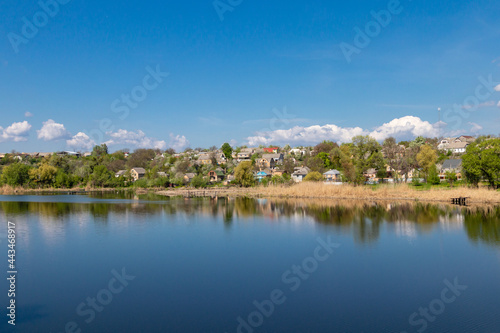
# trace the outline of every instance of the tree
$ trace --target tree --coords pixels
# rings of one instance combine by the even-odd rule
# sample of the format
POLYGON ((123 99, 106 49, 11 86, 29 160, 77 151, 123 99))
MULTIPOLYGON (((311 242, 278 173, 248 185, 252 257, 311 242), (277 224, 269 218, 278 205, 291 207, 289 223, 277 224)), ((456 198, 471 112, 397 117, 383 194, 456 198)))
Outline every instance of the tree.
POLYGON ((92 174, 91 175, 90 179, 92 183, 93 186, 99 187, 103 187, 107 185, 110 181, 112 177, 112 176, 108 169, 103 165, 100 165, 95 167, 92 174))
POLYGON ((22 186, 28 183, 29 179, 29 173, 30 167, 24 164, 20 163, 15 163, 8 166, 4 167, 0 178, 1 182, 8 185, 13 186, 22 186))
POLYGON ((334 148, 338 148, 338 145, 335 143, 331 141, 326 141, 326 140, 316 145, 313 150, 313 156, 315 156, 319 154, 320 153, 325 153, 327 154, 331 152, 334 148))
POLYGON ((31 169, 29 173, 31 179, 36 183, 43 186, 49 186, 53 185, 58 169, 55 167, 45 163, 42 163, 38 169, 31 169))
POLYGON ((156 155, 155 151, 152 149, 136 149, 129 157, 127 163, 128 168, 142 167, 143 168, 149 168, 149 165, 156 155))
POLYGON ((253 169, 252 164, 250 161, 244 161, 239 164, 235 169, 235 182, 245 187, 249 187, 253 185, 254 185, 255 181, 253 173, 253 169))
POLYGON ((365 180, 363 175, 368 169, 372 168, 381 169, 385 164, 384 160, 379 143, 373 138, 369 136, 357 136, 353 138, 352 146, 350 150, 354 158, 355 176, 355 183, 362 184, 365 180))
POLYGON ((454 182, 457 180, 457 176, 455 172, 453 171, 447 171, 445 174, 446 178, 450 185, 450 187, 452 187, 454 182))
POLYGON ((438 185, 440 184, 440 180, 438 172, 436 165, 432 165, 428 173, 428 175, 427 182, 433 185, 438 185))
POLYGON ((232 154, 233 150, 230 144, 228 143, 224 143, 221 148, 221 149, 227 160, 233 159, 232 158, 232 154))
POLYGON ((383 141, 383 147, 382 149, 388 164, 390 168, 394 178, 397 179, 398 177, 398 172, 401 170, 403 162, 403 150, 400 145, 398 145, 394 137, 390 137, 383 141))
POLYGON ((323 178, 322 174, 316 171, 315 171, 308 173, 304 179, 304 181, 318 182, 322 180, 323 180, 323 178))
POLYGON ((477 185, 481 177, 485 178, 488 182, 491 188, 496 188, 500 186, 500 139, 480 139, 468 146, 466 152, 462 157, 463 162, 462 166, 468 181, 476 185, 477 185))
POLYGON ((108 154, 108 149, 107 145, 103 143, 104 144, 94 146, 92 153, 92 156, 98 157, 102 157, 108 154))
POLYGON ((437 160, 437 155, 436 151, 430 146, 428 145, 424 145, 420 148, 420 152, 417 154, 416 158, 418 163, 421 167, 423 170, 425 178, 427 179, 430 170, 432 166, 434 166, 437 160))
POLYGON ((203 176, 202 175, 198 175, 194 177, 193 178, 191 181, 191 186, 195 187, 196 188, 205 187, 207 186, 207 182, 203 176))

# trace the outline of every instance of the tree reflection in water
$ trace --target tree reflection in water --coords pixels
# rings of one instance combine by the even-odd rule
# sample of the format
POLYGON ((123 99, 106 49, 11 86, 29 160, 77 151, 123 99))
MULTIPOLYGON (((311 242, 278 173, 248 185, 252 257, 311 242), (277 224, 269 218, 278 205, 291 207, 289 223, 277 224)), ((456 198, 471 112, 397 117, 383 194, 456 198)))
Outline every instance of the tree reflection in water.
MULTIPOLYGON (((88 214, 94 222, 105 225, 110 218, 119 219, 131 214, 138 214, 146 217, 165 215, 184 215, 187 219, 204 216, 220 219, 228 229, 236 220, 241 223, 259 217, 280 223, 285 223, 311 217, 316 223, 333 228, 343 233, 351 233, 356 241, 362 244, 369 244, 379 240, 381 228, 385 225, 403 235, 410 236, 417 233, 429 233, 436 227, 440 225, 450 228, 464 229, 472 242, 496 246, 500 246, 500 207, 481 206, 471 207, 459 207, 443 204, 438 205, 426 203, 404 202, 336 201, 331 200, 224 198, 200 199, 168 199, 151 195, 138 198, 141 200, 131 201, 133 195, 129 193, 116 195, 107 193, 97 199, 130 199, 123 202, 118 201, 111 203, 98 200, 83 203, 79 202, 56 202, 39 202, 26 202, 4 201, 0 202, 0 213, 6 220, 26 215, 40 216, 41 223, 51 222, 66 223, 72 220, 72 216, 88 214)), ((191 219, 198 222, 203 219, 191 219)))

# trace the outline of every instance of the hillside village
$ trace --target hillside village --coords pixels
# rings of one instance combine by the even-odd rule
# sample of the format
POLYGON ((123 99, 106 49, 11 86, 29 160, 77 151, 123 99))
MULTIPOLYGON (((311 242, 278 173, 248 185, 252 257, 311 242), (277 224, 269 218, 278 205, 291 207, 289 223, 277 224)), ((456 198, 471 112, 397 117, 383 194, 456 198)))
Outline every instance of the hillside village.
MULTIPOLYGON (((484 180, 491 186, 498 186, 500 161, 491 175, 472 170, 473 165, 464 169, 463 157, 467 154, 470 146, 490 148, 500 146, 497 138, 464 136, 437 139, 419 137, 411 141, 397 141, 393 138, 388 138, 381 144, 369 136, 357 136, 349 143, 339 144, 329 141, 324 141, 314 146, 289 147, 289 145, 264 147, 232 147, 226 143, 221 147, 189 149, 178 153, 171 149, 164 151, 149 149, 137 149, 133 153, 125 149, 110 154, 106 145, 96 146, 92 152, 79 152, 63 151, 51 153, 12 153, 0 154, 1 184, 34 188, 53 187, 68 188, 78 186, 109 187, 176 187, 180 186, 203 187, 217 185, 231 185, 252 186, 258 184, 270 184, 299 183, 305 181, 315 181, 333 185, 347 184, 368 185, 384 183, 412 182, 416 184, 426 182, 434 184, 464 182, 475 185, 484 180), (485 146, 483 142, 490 142, 492 146, 485 146)), ((470 159, 482 152, 478 150, 470 159)))

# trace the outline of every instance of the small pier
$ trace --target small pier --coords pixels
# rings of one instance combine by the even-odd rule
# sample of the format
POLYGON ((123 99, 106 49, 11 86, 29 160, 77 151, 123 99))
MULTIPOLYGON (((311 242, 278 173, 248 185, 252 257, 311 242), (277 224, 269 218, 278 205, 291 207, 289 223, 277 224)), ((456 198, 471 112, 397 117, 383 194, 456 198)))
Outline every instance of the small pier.
POLYGON ((455 205, 465 206, 467 205, 467 201, 468 197, 460 197, 458 198, 453 198, 451 199, 451 203, 455 205))

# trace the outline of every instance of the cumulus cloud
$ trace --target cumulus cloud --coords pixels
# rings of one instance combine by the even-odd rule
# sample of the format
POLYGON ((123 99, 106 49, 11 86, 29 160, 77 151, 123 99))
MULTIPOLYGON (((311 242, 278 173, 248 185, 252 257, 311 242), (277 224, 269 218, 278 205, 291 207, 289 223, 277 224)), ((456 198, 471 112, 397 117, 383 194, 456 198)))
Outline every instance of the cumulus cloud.
POLYGON ((167 145, 165 141, 147 137, 145 133, 140 130, 136 132, 120 129, 116 132, 107 132, 106 134, 112 138, 104 143, 109 146, 114 145, 124 145, 132 147, 141 148, 166 149, 167 145))
POLYGON ((498 85, 494 88, 494 89, 499 92, 500 92, 500 84, 498 85))
POLYGON ((189 147, 190 143, 185 136, 177 135, 175 135, 171 133, 170 138, 169 147, 173 149, 178 152, 182 151, 186 148, 189 147))
POLYGON ((368 133, 359 127, 351 128, 342 128, 335 125, 323 125, 325 126, 313 125, 315 126, 306 127, 296 126, 290 129, 265 132, 257 132, 255 136, 247 138, 248 143, 252 146, 263 145, 267 145, 277 143, 304 144, 311 144, 320 142, 324 140, 330 140, 340 142, 344 142, 348 141, 353 137, 357 135, 364 135, 368 133))
POLYGON ((37 130, 38 135, 38 139, 41 139, 45 141, 51 141, 56 140, 65 139, 70 137, 70 133, 66 130, 63 124, 57 123, 54 120, 50 119, 43 123, 42 129, 37 130))
POLYGON ((4 142, 11 141, 16 142, 27 141, 27 137, 32 126, 26 121, 21 122, 16 122, 4 129, 0 126, 0 142, 4 142))
POLYGON ((82 132, 80 132, 74 136, 70 139, 66 141, 67 145, 72 148, 75 149, 81 149, 88 150, 92 149, 96 142, 92 139, 86 134, 82 132))
POLYGON ((399 139, 420 136, 434 137, 438 135, 439 129, 443 124, 432 124, 417 117, 409 116, 395 119, 378 127, 371 131, 363 129, 359 127, 350 128, 344 128, 330 124, 322 126, 317 125, 308 127, 303 127, 297 126, 287 130, 281 130, 262 132, 257 132, 255 136, 249 137, 247 139, 248 144, 253 146, 283 143, 298 144, 315 144, 324 140, 329 140, 340 143, 343 142, 350 142, 353 137, 359 135, 370 135, 379 141, 381 141, 391 136, 393 136, 399 139))
POLYGON ((370 133, 370 136, 374 137, 376 140, 381 141, 392 136, 397 138, 422 136, 427 137, 433 137, 438 135, 438 124, 432 124, 417 117, 411 116, 406 116, 404 117, 395 119, 388 123, 382 125, 370 133))
POLYGON ((28 117, 33 117, 34 116, 31 112, 27 111, 26 111, 24 115, 25 117, 30 118, 28 117))

